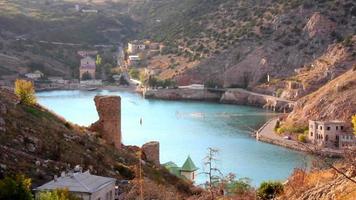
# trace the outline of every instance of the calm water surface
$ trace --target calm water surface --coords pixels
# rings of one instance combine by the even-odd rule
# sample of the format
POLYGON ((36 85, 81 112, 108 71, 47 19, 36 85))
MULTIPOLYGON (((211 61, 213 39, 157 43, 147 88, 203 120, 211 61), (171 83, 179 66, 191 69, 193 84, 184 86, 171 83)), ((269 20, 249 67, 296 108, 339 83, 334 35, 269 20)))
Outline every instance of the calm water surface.
MULTIPOLYGON (((283 180, 287 178, 295 167, 302 167, 309 163, 310 158, 302 153, 257 141, 249 136, 248 131, 250 127, 257 128, 275 114, 252 107, 200 102, 192 102, 153 100, 147 100, 136 94, 128 92, 111 92, 103 90, 90 92, 86 91, 54 91, 37 93, 39 103, 54 111, 68 120, 81 125, 89 125, 96 121, 98 117, 93 99, 95 95, 120 95, 122 99, 122 127, 123 143, 127 145, 141 145, 151 140, 159 141, 161 151, 160 158, 162 163, 173 161, 181 166, 189 154, 201 172, 204 168, 203 160, 207 152, 207 148, 211 147, 219 149, 217 166, 226 174, 233 171, 238 177, 250 177, 254 186, 265 180, 283 180), (142 127, 139 122, 142 116, 143 122, 142 127)), ((199 174, 197 182, 202 183, 207 178, 199 174)))

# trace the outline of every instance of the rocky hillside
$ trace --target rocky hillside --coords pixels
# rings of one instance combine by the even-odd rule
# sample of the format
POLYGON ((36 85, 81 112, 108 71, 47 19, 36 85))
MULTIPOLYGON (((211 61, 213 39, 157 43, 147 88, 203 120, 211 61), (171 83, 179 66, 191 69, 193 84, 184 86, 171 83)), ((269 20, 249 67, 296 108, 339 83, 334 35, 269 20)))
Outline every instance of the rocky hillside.
POLYGON ((319 120, 335 120, 333 119, 343 120, 351 122, 351 116, 356 113, 356 68, 355 68, 348 71, 342 75, 331 81, 316 91, 302 98, 296 102, 293 112, 288 116, 287 121, 296 124, 307 123, 308 119, 319 120))
POLYGON ((328 51, 329 45, 348 40, 355 32, 356 22, 352 19, 356 14, 356 6, 352 0, 320 0, 311 2, 302 0, 285 1, 271 0, 250 0, 237 2, 232 0, 213 1, 209 0, 179 1, 168 1, 150 1, 142 5, 136 14, 143 20, 143 24, 147 26, 143 37, 151 37, 165 42, 170 48, 172 55, 179 55, 190 58, 192 63, 199 59, 200 63, 182 69, 178 66, 170 70, 170 75, 181 84, 198 83, 213 81, 218 85, 229 87, 247 87, 252 88, 267 81, 267 74, 272 79, 288 78, 295 75, 295 70, 309 65, 328 51))
POLYGON ((104 44, 117 44, 129 39, 127 37, 134 37, 136 24, 127 14, 127 5, 120 3, 116 1, 103 3, 103 1, 96 0, 91 3, 87 1, 55 1, 39 0, 35 1, 27 0, 16 0, 12 1, 0 0, 0 76, 9 75, 23 74, 38 69, 50 76, 65 76, 68 78, 75 78, 78 72, 79 63, 76 51, 86 49, 94 49, 93 45, 104 44), (76 4, 85 9, 94 9, 99 11, 96 13, 83 13, 75 9, 76 4), (16 62, 9 63, 8 58, 4 56, 14 58, 16 62))
MULTIPOLYGON (((277 199, 283 200, 285 199, 291 200, 295 200, 316 199, 321 200, 338 199, 349 200, 353 199, 356 195, 356 184, 346 178, 332 169, 325 170, 317 170, 307 173, 301 170, 295 170, 293 174, 289 179, 284 189, 284 194, 277 199)), ((342 171, 346 175, 354 179, 356 176, 356 172, 354 168, 350 167, 342 166, 338 166, 338 170, 342 171)))
MULTIPOLYGON (((128 180, 133 180, 130 184, 127 192, 132 195, 136 192, 135 179, 137 172, 138 158, 134 155, 139 147, 125 147, 119 151, 112 146, 106 144, 100 135, 89 131, 84 127, 79 127, 68 122, 38 105, 32 106, 22 105, 13 93, 5 89, 0 89, 0 178, 8 174, 19 173, 25 174, 33 179, 33 187, 53 179, 53 175, 57 175, 79 164, 85 169, 89 169, 92 173, 102 175, 128 180)), ((161 199, 162 195, 170 197, 181 196, 181 198, 185 198, 193 193, 191 185, 179 179, 163 169, 157 168, 148 162, 143 162, 143 172, 145 179, 144 187, 158 189, 145 190, 145 194, 149 197, 157 199, 161 199)))

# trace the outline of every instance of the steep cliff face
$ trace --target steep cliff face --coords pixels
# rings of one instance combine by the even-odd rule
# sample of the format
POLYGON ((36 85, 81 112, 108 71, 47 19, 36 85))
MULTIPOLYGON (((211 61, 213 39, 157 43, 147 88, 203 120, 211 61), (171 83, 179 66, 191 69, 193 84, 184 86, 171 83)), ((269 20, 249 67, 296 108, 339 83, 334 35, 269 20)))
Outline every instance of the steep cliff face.
POLYGON ((225 92, 221 98, 220 102, 225 103, 232 103, 242 105, 248 105, 261 107, 269 109, 274 111, 281 112, 290 112, 293 108, 294 102, 283 99, 276 97, 250 92, 242 89, 230 89, 225 92))
POLYGON ((316 91, 302 98, 296 102, 294 109, 287 118, 287 122, 300 124, 301 123, 307 123, 308 120, 333 120, 337 119, 340 120, 344 120, 350 122, 351 118, 356 112, 356 70, 354 69, 348 71, 342 75, 331 81, 327 84, 316 91))

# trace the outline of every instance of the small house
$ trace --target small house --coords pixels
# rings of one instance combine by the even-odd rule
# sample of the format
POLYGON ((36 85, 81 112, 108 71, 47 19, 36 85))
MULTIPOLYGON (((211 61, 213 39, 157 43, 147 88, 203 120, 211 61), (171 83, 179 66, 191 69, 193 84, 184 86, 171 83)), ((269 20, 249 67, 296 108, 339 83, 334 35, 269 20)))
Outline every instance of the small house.
POLYGON ((194 182, 196 175, 195 173, 199 168, 196 167, 190 156, 188 156, 182 167, 178 167, 174 162, 171 162, 171 161, 164 164, 163 165, 170 173, 178 177, 187 179, 188 180, 194 182))
POLYGON ((40 192, 53 190, 60 189, 68 189, 69 192, 84 200, 95 200, 99 199, 104 200, 104 199, 109 200, 115 200, 115 187, 116 179, 112 178, 93 175, 87 171, 85 172, 72 172, 67 174, 63 173, 59 178, 55 176, 53 180, 43 185, 36 188, 35 190, 36 198, 38 198, 40 192))
POLYGON ((128 65, 131 66, 136 66, 140 64, 141 60, 140 56, 138 55, 130 55, 128 61, 128 65))

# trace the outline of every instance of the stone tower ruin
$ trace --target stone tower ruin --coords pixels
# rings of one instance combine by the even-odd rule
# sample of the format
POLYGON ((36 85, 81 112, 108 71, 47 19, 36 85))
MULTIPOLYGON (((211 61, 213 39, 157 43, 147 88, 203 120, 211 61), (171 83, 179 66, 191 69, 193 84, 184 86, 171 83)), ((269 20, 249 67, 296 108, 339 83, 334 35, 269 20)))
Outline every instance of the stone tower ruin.
POLYGON ((90 130, 98 132, 101 134, 103 139, 109 144, 113 144, 117 149, 121 149, 121 98, 118 96, 96 96, 94 99, 97 111, 99 116, 99 120, 90 126, 90 130))

